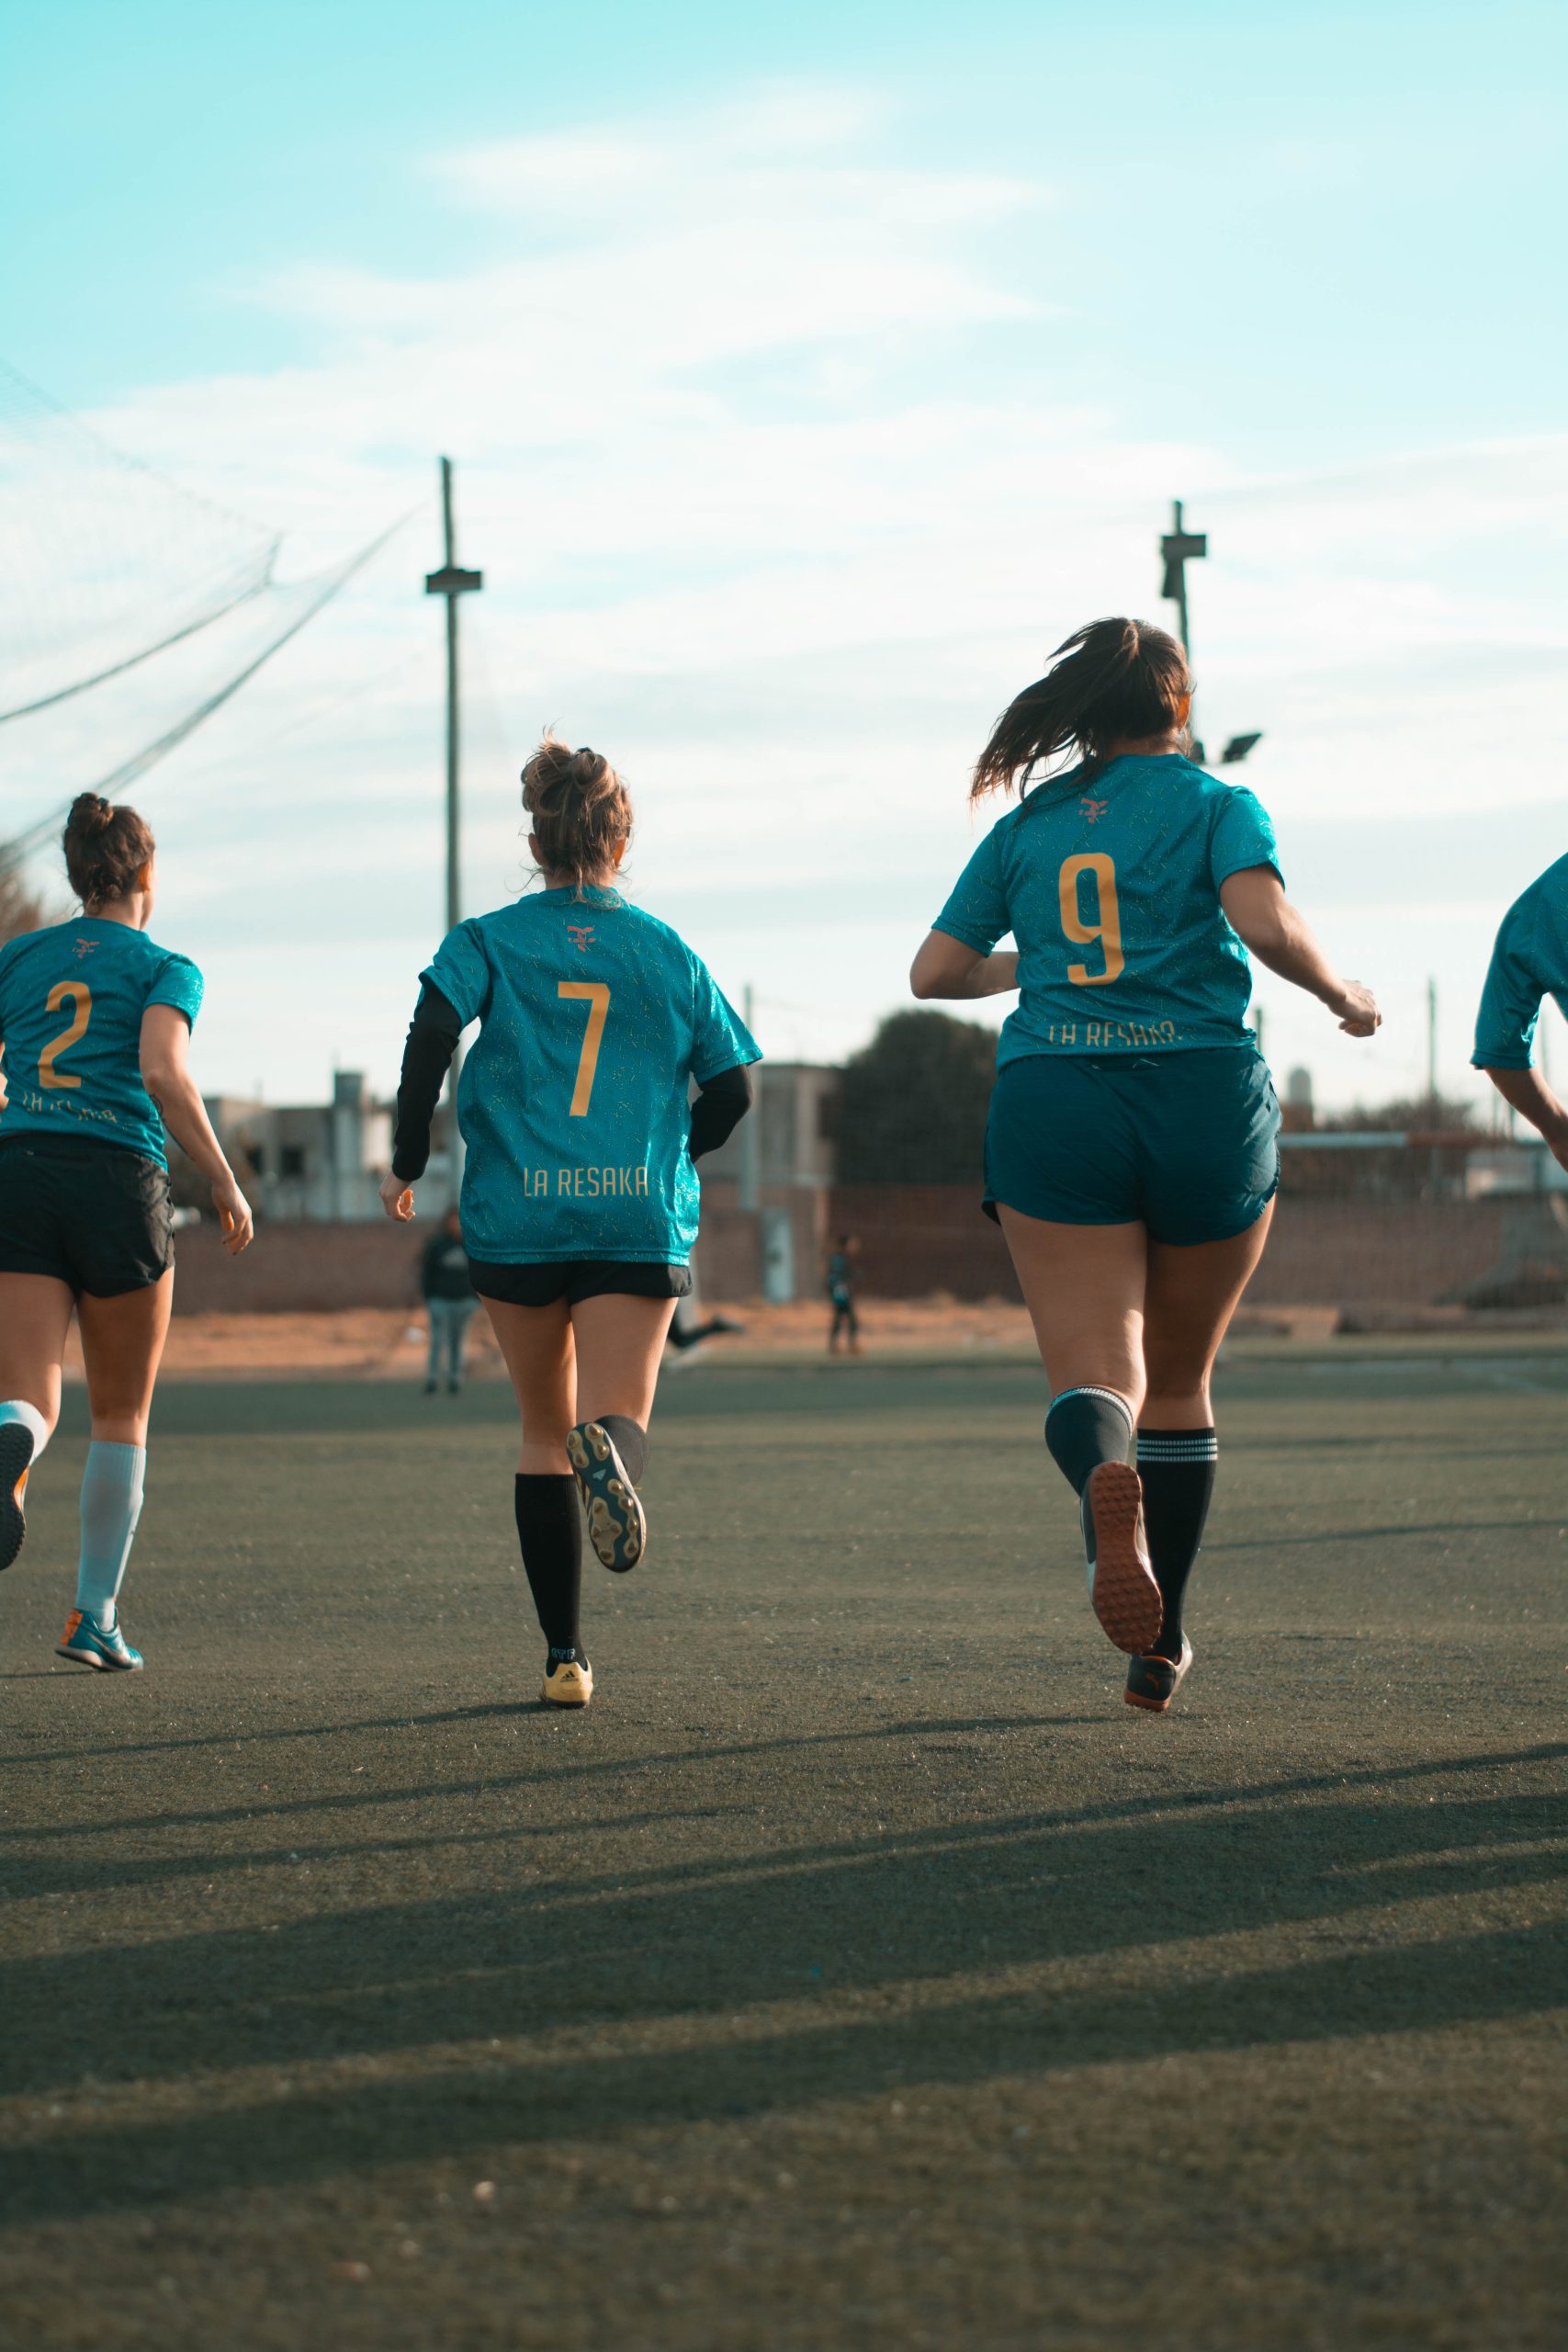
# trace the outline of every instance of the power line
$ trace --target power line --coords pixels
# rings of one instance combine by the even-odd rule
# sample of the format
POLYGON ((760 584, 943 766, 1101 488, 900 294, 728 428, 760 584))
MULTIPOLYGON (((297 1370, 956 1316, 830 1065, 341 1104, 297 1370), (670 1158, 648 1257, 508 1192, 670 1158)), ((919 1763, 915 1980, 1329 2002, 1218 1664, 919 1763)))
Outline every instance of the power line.
POLYGON ((254 575, 222 604, 149 647, 87 677, 0 715, 0 725, 47 709, 117 677, 205 629, 272 585, 272 569, 282 541, 274 540, 262 558, 259 571, 251 567, 254 575))
MULTIPOLYGON (((333 573, 297 617, 235 675, 164 733, 103 778, 94 788, 107 798, 164 759, 231 698, 334 597, 345 584, 407 525, 426 503, 422 501, 333 573)), ((69 800, 10 842, 0 845, 0 873, 14 867, 47 839, 70 810, 69 800)))

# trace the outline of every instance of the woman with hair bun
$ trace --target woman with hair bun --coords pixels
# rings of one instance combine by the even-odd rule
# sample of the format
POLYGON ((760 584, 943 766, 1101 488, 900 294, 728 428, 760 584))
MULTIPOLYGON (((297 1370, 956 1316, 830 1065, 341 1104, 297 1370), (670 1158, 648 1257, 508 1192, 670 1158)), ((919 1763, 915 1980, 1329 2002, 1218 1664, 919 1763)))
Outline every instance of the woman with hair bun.
POLYGON ((984 838, 916 957, 910 981, 918 998, 967 999, 1020 989, 1021 1000, 1002 1028, 986 1145, 986 1208, 1003 1227, 1054 1395, 1044 1423, 1047 1448, 1078 1494, 1092 1604, 1109 1638, 1130 1657, 1127 1702, 1163 1713, 1192 1660, 1181 1608, 1212 1495, 1218 1453, 1208 1383, 1223 1335, 1265 1247, 1278 1180, 1278 1102, 1246 1012, 1251 990, 1247 952, 1320 1001, 1350 1036, 1371 1036, 1382 1018, 1370 990, 1337 974, 1284 895, 1271 824, 1252 792, 1219 783, 1189 758, 1191 684, 1181 645, 1145 623, 1115 617, 1077 631, 1000 717, 974 772, 972 800, 1021 783, 1027 797, 984 838), (1010 932, 1015 951, 992 952, 1010 932))
POLYGON ((171 1311, 174 1252, 165 1130, 209 1182, 229 1250, 237 1255, 252 1239, 252 1214, 209 1122, 187 1062, 189 1033, 203 996, 202 976, 189 958, 154 944, 147 934, 157 888, 153 836, 138 812, 85 793, 73 805, 63 839, 67 873, 84 910, 77 918, 15 937, 0 948, 0 1039, 6 1094, 0 1114, 0 1569, 12 1564, 24 1541, 24 1489, 58 1419, 63 1355, 73 1310, 79 1321, 93 1430, 81 1494, 81 1549, 76 1596, 57 1654, 97 1670, 133 1670, 143 1664, 118 1625, 118 1599, 142 1503, 148 1414, 171 1311))
POLYGON ((380 1194, 389 1217, 412 1217, 412 1184, 426 1169, 434 1108, 464 1026, 480 1023, 458 1085, 457 1115, 466 1150, 460 1216, 471 1279, 488 1311, 517 1395, 523 1429, 513 1505, 524 1565, 547 1648, 542 1700, 554 1705, 586 1706, 594 1688, 579 1626, 583 1507, 593 1551, 606 1569, 626 1572, 644 1555, 648 1528, 639 1492, 660 1353, 676 1301, 687 1292, 701 1195, 694 1161, 723 1143, 750 1106, 756 1046, 697 956, 670 927, 628 904, 616 884, 634 821, 626 786, 602 754, 547 737, 523 771, 523 802, 544 889, 455 928, 427 967, 405 1050, 391 1160, 380 1194))

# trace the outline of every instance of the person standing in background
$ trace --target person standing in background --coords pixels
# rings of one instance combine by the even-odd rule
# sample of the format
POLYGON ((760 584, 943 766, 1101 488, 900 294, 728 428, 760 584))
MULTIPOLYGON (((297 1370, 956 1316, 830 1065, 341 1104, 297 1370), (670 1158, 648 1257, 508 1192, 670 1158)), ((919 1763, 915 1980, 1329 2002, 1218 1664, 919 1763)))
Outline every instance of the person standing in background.
POLYGON ((853 1294, 853 1260, 858 1251, 858 1243, 852 1236, 840 1235, 829 1258, 828 1271, 828 1295, 833 1311, 828 1341, 828 1352, 836 1353, 840 1330, 846 1333, 849 1351, 858 1355, 862 1351, 859 1322, 853 1294))
POLYGON ((421 1286, 429 1321, 429 1348, 424 1394, 437 1393, 445 1356, 448 1393, 458 1394, 463 1383, 467 1329, 478 1300, 471 1282, 458 1209, 452 1205, 423 1250, 421 1286))

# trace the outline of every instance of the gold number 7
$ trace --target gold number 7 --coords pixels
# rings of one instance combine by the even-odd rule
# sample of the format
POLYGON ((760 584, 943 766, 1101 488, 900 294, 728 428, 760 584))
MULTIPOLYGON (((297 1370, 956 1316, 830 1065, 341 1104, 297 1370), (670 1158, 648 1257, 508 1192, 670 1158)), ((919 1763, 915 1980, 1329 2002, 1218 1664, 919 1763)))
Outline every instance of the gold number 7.
POLYGON ((87 1029, 92 1011, 92 997, 86 985, 80 982, 56 983, 47 993, 46 1011, 57 1013, 68 999, 73 1004, 73 1017, 69 1026, 44 1047, 39 1060, 39 1084, 45 1089, 78 1089, 83 1081, 78 1074, 59 1072, 55 1057, 80 1040, 87 1029))
POLYGON ((589 1001, 590 1007, 570 1113, 573 1117, 587 1114, 610 1001, 610 988, 604 983, 562 982, 558 984, 558 998, 589 1001))
POLYGON ((1059 876, 1059 899, 1063 930, 1069 940, 1082 945, 1100 942, 1105 957, 1105 969, 1092 973, 1082 962, 1068 965, 1067 978, 1076 986, 1101 985, 1115 980, 1124 969, 1114 865, 1109 854, 1099 853, 1075 855, 1064 861, 1059 876), (1079 915, 1077 890, 1079 876, 1089 873, 1095 880, 1100 922, 1087 925, 1079 915))

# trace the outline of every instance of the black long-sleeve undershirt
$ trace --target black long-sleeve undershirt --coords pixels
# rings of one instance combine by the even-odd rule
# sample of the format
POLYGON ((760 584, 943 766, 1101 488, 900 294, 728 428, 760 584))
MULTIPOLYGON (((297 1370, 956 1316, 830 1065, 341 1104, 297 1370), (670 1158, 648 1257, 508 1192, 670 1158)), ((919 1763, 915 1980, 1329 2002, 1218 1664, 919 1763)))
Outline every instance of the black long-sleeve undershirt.
POLYGON ((427 981, 424 985, 408 1032, 396 1106, 392 1157, 392 1172, 409 1183, 423 1175, 429 1158, 431 1123, 449 1066, 457 1050, 463 1025, 455 1006, 427 981))
MULTIPOLYGON (((446 1077, 460 1039, 462 1023, 455 1006, 426 980, 408 1032, 397 1099, 392 1156, 393 1172, 409 1183, 423 1176, 429 1159, 431 1125, 446 1077)), ((723 1145, 752 1105, 753 1089, 749 1068, 738 1064, 702 1081, 692 1110, 688 1149, 694 1161, 723 1145)))
POLYGON ((694 1161, 723 1145, 753 1104, 753 1087, 749 1067, 738 1064, 700 1082, 698 1097, 692 1106, 688 1149, 694 1161))

